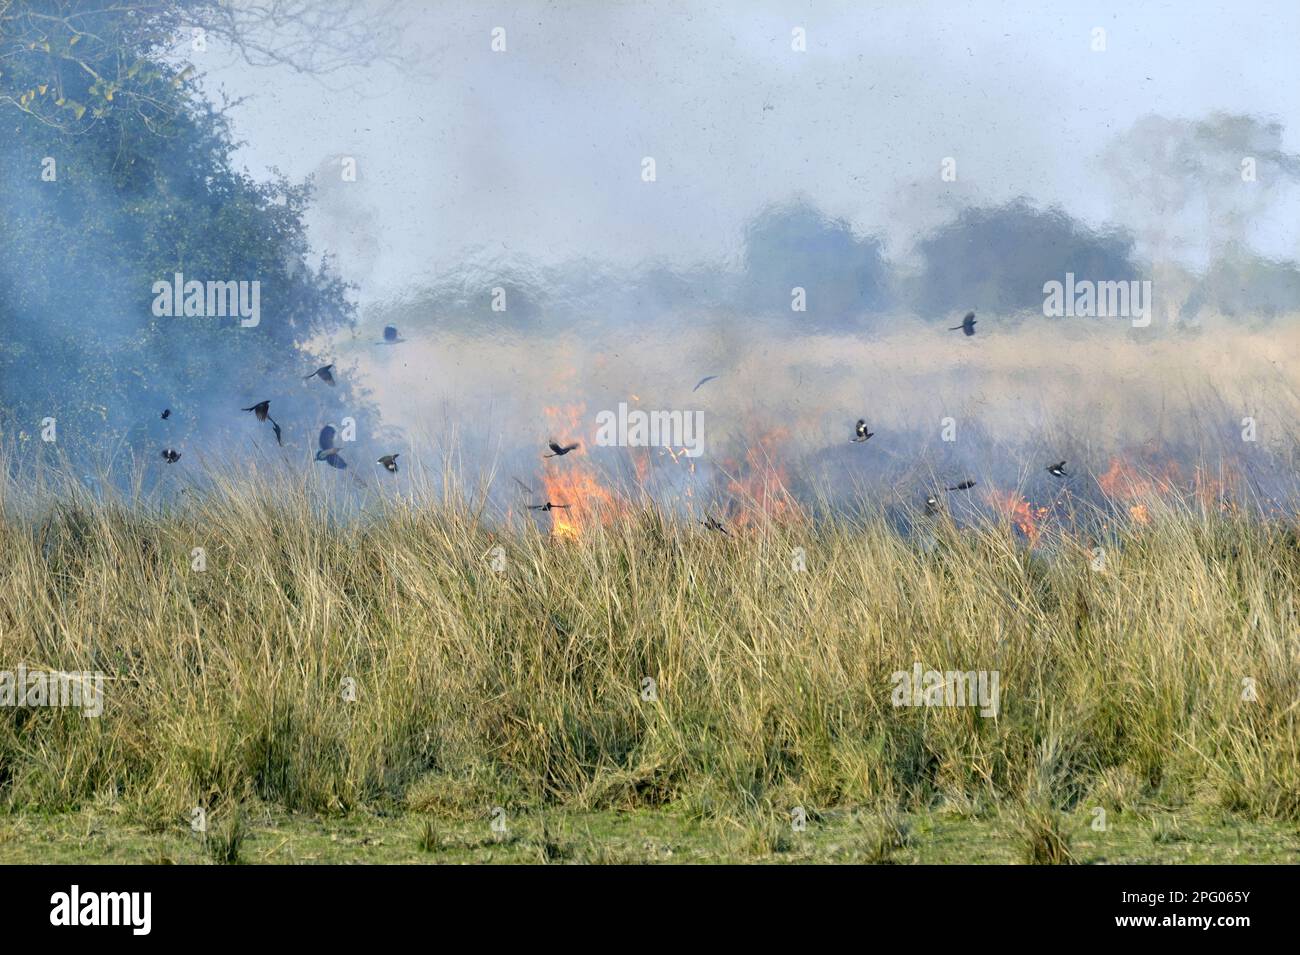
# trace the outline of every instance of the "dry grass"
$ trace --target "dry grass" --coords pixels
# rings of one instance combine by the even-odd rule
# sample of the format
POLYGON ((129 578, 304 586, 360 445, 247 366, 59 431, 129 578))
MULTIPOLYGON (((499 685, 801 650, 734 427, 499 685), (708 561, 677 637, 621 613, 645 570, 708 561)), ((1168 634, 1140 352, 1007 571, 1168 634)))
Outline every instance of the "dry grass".
POLYGON ((305 487, 266 495, 255 478, 219 484, 179 509, 101 502, 65 487, 56 504, 19 502, 8 488, 0 528, 0 666, 106 673, 105 715, 91 720, 70 709, 0 708, 0 798, 12 809, 68 810, 107 798, 147 825, 180 825, 199 804, 233 821, 221 857, 238 859, 238 806, 252 799, 319 813, 404 800, 410 808, 484 820, 493 806, 592 809, 673 805, 703 816, 755 819, 754 851, 780 849, 791 807, 1013 807, 1024 815, 1027 856, 1060 862, 1069 855, 1052 821, 1085 799, 1214 805, 1255 818, 1300 819, 1300 671, 1296 638, 1300 550, 1292 527, 1177 507, 1155 510, 1149 527, 1119 527, 1103 573, 1090 570, 1090 543, 1061 539, 1031 554, 1005 525, 960 529, 942 520, 924 548, 881 521, 764 524, 728 538, 646 509, 571 541, 485 526, 467 501, 418 507, 393 502, 347 520, 333 519, 305 487), (1000 671, 1002 708, 995 719, 961 708, 893 708, 890 676, 917 661, 927 668, 1000 671), (792 548, 806 549, 807 571, 792 570, 792 548), (642 678, 655 679, 658 700, 642 699, 642 678), (206 570, 192 570, 193 548, 206 549, 206 570), (505 547, 505 570, 490 567, 495 546, 505 547), (344 681, 355 681, 356 701, 343 700, 344 681))

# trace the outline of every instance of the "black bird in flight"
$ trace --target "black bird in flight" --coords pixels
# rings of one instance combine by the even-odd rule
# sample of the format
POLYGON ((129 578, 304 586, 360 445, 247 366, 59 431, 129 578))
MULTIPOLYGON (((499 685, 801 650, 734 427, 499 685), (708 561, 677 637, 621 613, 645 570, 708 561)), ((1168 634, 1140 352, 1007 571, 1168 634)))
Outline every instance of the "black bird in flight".
POLYGON ((348 465, 341 457, 341 450, 335 444, 336 429, 330 425, 325 425, 319 435, 319 449, 316 453, 315 460, 320 461, 325 461, 336 469, 345 469, 348 465))
POLYGON ((181 457, 181 452, 169 448, 163 450, 161 453, 161 457, 169 464, 175 464, 181 457))
POLYGON ((1045 469, 1055 477, 1068 477, 1068 475, 1064 468, 1066 462, 1063 460, 1058 463, 1050 465, 1045 469))
POLYGON ((548 457, 562 456, 580 447, 579 443, 575 443, 563 446, 554 441, 550 441, 549 447, 553 453, 544 455, 544 457, 548 457))
POLYGON ((698 522, 707 529, 717 531, 728 537, 729 535, 721 521, 715 519, 710 516, 706 516, 706 518, 698 522))
POLYGON ((967 490, 975 486, 977 482, 974 480, 964 480, 954 486, 945 488, 949 491, 967 490))
POLYGON ((692 390, 693 392, 698 390, 702 386, 708 382, 717 379, 719 375, 710 375, 701 379, 692 390))
MULTIPOLYGON (((571 506, 567 504, 556 504, 548 501, 543 504, 527 504, 526 507, 531 510, 544 511, 550 511, 554 509, 567 509, 571 506)), ((534 490, 526 485, 516 477, 511 478, 521 490, 530 496, 536 495, 534 490)))
POLYGON ((949 330, 960 330, 968 337, 974 335, 976 322, 975 314, 973 311, 967 313, 962 322, 961 325, 949 328, 949 330))
POLYGON ((311 374, 304 377, 304 380, 308 380, 313 377, 318 377, 328 385, 334 386, 336 383, 331 370, 336 366, 332 363, 317 369, 311 374))
POLYGON ((171 410, 168 408, 164 409, 160 416, 162 420, 167 420, 171 414, 171 410))
POLYGON ((855 426, 855 431, 856 437, 852 439, 854 443, 861 443, 867 441, 870 437, 874 436, 874 432, 870 432, 864 419, 859 419, 855 426))
POLYGON ((933 516, 938 514, 941 508, 938 499, 933 495, 928 495, 925 502, 925 507, 924 511, 927 516, 933 516))
POLYGON ((264 400, 250 407, 240 409, 247 412, 253 412, 259 422, 269 421, 272 425, 275 436, 277 440, 277 444, 282 446, 281 433, 280 427, 269 414, 269 400, 264 400))
POLYGON ((383 342, 380 344, 395 344, 405 341, 399 335, 397 327, 393 325, 386 325, 383 330, 383 342))
POLYGON ((382 456, 376 461, 385 467, 385 469, 392 473, 398 473, 398 466, 396 460, 400 453, 394 453, 394 454, 382 456))

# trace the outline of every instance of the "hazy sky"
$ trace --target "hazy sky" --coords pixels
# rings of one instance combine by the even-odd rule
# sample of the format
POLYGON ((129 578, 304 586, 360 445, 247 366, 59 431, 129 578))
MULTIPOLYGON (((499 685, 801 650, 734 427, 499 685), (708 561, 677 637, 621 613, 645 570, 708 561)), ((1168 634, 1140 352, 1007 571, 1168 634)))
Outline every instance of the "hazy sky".
MULTIPOLYGON (((385 65, 319 80, 280 69, 251 70, 212 50, 198 61, 209 72, 206 89, 250 98, 233 110, 243 161, 259 177, 274 165, 295 180, 318 171, 322 189, 311 225, 316 245, 338 252, 342 270, 369 299, 450 269, 466 254, 545 262, 592 257, 617 264, 738 257, 744 223, 765 203, 802 195, 865 232, 883 232, 899 256, 918 231, 941 222, 962 205, 1027 196, 1093 222, 1124 219, 1097 155, 1110 139, 1147 113, 1195 119, 1222 110, 1282 121, 1287 152, 1300 152, 1300 88, 1294 70, 1300 3, 1285 2, 1096 4, 1038 2, 738 3, 412 3, 406 4, 399 66, 385 65), (340 183, 337 158, 356 157, 360 181, 340 183), (943 157, 956 158, 958 182, 940 181, 943 157), (491 30, 505 27, 508 52, 491 52, 491 30), (640 179, 644 156, 657 160, 657 182, 640 179), (807 31, 807 52, 791 51, 791 30, 807 31), (1105 52, 1090 49, 1096 26, 1106 30, 1105 52)), ((1275 256, 1299 254, 1295 189, 1282 194, 1253 231, 1256 245, 1275 256)))

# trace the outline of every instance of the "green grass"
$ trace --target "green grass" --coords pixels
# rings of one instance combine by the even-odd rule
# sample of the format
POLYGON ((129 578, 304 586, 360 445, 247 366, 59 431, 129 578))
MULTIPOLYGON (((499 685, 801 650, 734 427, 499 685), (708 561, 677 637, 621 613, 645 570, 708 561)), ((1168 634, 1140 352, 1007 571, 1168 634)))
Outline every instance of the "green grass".
MULTIPOLYGON (((239 851, 240 864, 335 863, 410 864, 498 863, 661 864, 718 863, 1016 864, 1025 860, 1017 820, 1001 818, 973 819, 939 813, 913 814, 889 821, 889 827, 902 820, 908 833, 904 842, 881 853, 880 818, 870 813, 838 811, 810 821, 805 832, 792 832, 787 822, 770 819, 697 820, 678 812, 655 810, 550 813, 509 818, 505 835, 492 832, 488 820, 436 822, 436 845, 426 844, 430 820, 419 813, 354 813, 337 817, 315 817, 270 810, 254 814, 239 851)), ((1249 822, 1228 817, 1181 816, 1177 840, 1160 837, 1169 815, 1129 814, 1111 821, 1105 833, 1092 831, 1089 816, 1077 814, 1065 820, 1076 861, 1085 864, 1295 864, 1300 863, 1300 830, 1290 824, 1249 822)), ((179 826, 158 834, 114 815, 89 810, 53 816, 24 815, 0 818, 0 852, 7 863, 136 863, 211 864, 216 861, 200 837, 179 826)))

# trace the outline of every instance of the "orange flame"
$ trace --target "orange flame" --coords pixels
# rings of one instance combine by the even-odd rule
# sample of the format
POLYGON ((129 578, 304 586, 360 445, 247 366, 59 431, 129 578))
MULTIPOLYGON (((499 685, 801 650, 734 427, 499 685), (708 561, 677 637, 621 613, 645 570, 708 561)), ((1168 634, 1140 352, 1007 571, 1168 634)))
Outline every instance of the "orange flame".
POLYGON ((560 539, 574 540, 580 537, 584 529, 602 521, 608 523, 617 513, 616 498, 612 491, 602 484, 588 457, 588 440, 581 427, 586 405, 576 404, 544 408, 550 431, 548 439, 564 444, 577 442, 581 446, 565 455, 543 459, 542 479, 546 497, 545 502, 569 507, 549 510, 552 534, 560 539))
POLYGON ((1206 510, 1217 509, 1222 512, 1237 512, 1236 499, 1238 495, 1239 476, 1235 471, 1219 469, 1222 477, 1216 478, 1209 475, 1204 468, 1198 466, 1195 470, 1194 481, 1194 492, 1202 507, 1206 510))
POLYGON ((1107 497, 1124 503, 1131 520, 1140 525, 1148 525, 1151 519, 1148 502, 1154 496, 1170 494, 1180 474, 1176 462, 1168 461, 1161 465, 1141 469, 1121 457, 1112 457, 1108 470, 1097 479, 1099 487, 1107 497))
MULTIPOLYGON (((1177 462, 1169 461, 1145 467, 1141 469, 1120 457, 1113 457, 1106 473, 1098 477, 1098 485, 1108 498, 1124 503, 1131 518, 1137 523, 1145 525, 1151 521, 1149 506, 1151 499, 1177 492, 1181 476, 1177 462)), ((1233 500, 1237 486, 1237 475, 1231 471, 1219 479, 1211 476, 1200 466, 1195 468, 1190 488, 1182 481, 1182 487, 1198 500, 1203 508, 1230 511, 1237 509, 1233 500)))
POLYGON ((762 435, 746 449, 743 462, 728 465, 725 470, 731 475, 728 480, 728 493, 738 506, 738 510, 730 521, 737 526, 750 526, 757 523, 802 518, 802 512, 788 489, 786 470, 783 464, 774 459, 774 452, 788 442, 789 432, 784 428, 776 428, 762 435))
POLYGON ((1050 508, 1045 506, 1035 506, 1015 492, 1000 492, 996 490, 990 490, 987 495, 991 506, 1003 513, 1014 526, 1024 535, 1031 547, 1035 546, 1042 532, 1041 522, 1049 514, 1050 508))
POLYGON ((1108 470, 1096 480, 1099 486, 1107 498, 1131 501, 1157 494, 1167 494, 1172 490, 1178 478, 1178 465, 1171 461, 1159 467, 1141 470, 1119 456, 1112 458, 1108 470))

